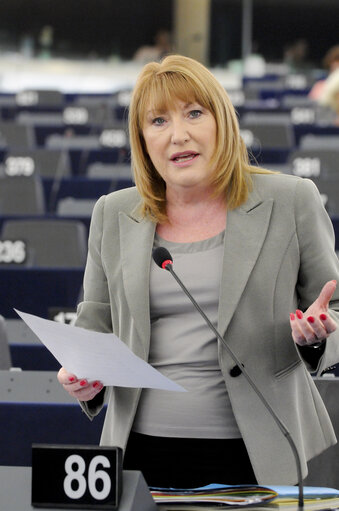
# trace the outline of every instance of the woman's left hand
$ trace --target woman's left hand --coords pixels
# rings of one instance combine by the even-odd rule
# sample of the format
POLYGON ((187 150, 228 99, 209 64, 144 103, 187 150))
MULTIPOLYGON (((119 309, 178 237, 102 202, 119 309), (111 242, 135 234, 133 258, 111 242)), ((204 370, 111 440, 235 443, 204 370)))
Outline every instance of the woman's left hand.
POLYGON ((328 309, 329 303, 336 288, 337 282, 334 280, 327 282, 322 289, 318 297, 308 309, 304 313, 298 309, 295 312, 290 314, 290 323, 292 331, 292 336, 295 343, 301 346, 316 344, 326 339, 330 334, 336 330, 337 326, 334 320, 328 315, 328 309))

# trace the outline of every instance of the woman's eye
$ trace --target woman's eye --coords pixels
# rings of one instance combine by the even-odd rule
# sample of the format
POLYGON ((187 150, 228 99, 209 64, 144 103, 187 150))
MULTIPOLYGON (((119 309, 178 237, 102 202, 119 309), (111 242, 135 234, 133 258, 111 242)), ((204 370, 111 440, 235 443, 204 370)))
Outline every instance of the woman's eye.
POLYGON ((152 119, 152 124, 158 126, 162 126, 164 124, 165 120, 163 118, 159 117, 152 119))
POLYGON ((197 109, 190 111, 189 114, 190 118, 197 118, 201 116, 202 115, 202 111, 197 109))

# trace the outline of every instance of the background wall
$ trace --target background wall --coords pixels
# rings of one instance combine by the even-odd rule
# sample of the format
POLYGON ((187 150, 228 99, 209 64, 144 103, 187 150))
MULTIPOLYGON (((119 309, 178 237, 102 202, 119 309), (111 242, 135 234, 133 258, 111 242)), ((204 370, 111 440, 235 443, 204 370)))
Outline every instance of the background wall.
MULTIPOLYGON (((253 0, 253 50, 261 54, 269 61, 278 61, 283 59, 285 47, 300 38, 306 39, 308 46, 308 52, 307 59, 318 67, 325 53, 330 46, 338 44, 339 36, 338 30, 339 8, 339 1, 332 0, 253 0)), ((210 61, 212 65, 221 64, 227 60, 240 58, 242 0, 212 0, 211 23, 210 61)))
MULTIPOLYGON (((50 25, 54 28, 51 49, 54 56, 91 57, 89 58, 118 56, 122 59, 131 59, 136 49, 143 44, 152 44, 157 29, 162 28, 175 32, 175 3, 186 3, 187 0, 95 0, 2 0, 0 4, 0 51, 13 50, 25 46, 25 36, 30 35, 33 40, 35 53, 41 51, 42 44, 39 40, 43 26, 50 25)), ((285 46, 299 38, 304 38, 308 45, 308 59, 316 65, 320 65, 321 60, 327 49, 338 41, 339 2, 335 0, 253 0, 253 38, 254 50, 259 52, 268 60, 278 61, 282 59, 285 46)), ((229 59, 241 58, 241 18, 242 0, 211 0, 209 57, 211 65, 225 65, 229 59)), ((191 17, 186 17, 188 24, 191 17)))
POLYGON ((35 52, 42 48, 39 42, 39 35, 43 26, 50 25, 54 28, 54 35, 52 49, 54 56, 89 56, 93 58, 97 56, 106 57, 118 54, 122 59, 130 59, 140 45, 153 43, 153 38, 158 28, 170 29, 172 25, 172 0, 166 0, 36 0, 2 0, 0 4, 0 48, 14 48, 20 46, 24 35, 30 34, 34 39, 35 52))

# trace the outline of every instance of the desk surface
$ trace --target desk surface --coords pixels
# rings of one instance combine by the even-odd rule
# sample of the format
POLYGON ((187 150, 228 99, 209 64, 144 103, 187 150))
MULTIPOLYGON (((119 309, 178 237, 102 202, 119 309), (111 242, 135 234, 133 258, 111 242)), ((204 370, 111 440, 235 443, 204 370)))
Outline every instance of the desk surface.
MULTIPOLYGON (((4 511, 31 511, 37 508, 33 508, 31 504, 31 477, 32 471, 31 467, 14 467, 0 466, 0 495, 1 509, 4 511)), ((157 507, 154 502, 149 492, 141 472, 135 471, 123 471, 123 490, 118 511, 156 511, 157 507)), ((50 511, 51 508, 38 508, 40 511, 50 511)), ((85 510, 77 508, 80 511, 85 511, 85 510)))

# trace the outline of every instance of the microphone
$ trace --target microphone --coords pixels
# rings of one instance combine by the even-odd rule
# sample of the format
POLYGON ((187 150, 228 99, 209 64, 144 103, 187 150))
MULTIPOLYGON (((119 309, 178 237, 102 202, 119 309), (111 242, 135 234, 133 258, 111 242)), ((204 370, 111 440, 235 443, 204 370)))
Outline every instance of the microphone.
POLYGON ((262 393, 246 370, 244 366, 231 349, 225 340, 217 330, 182 282, 173 269, 173 259, 169 251, 164 247, 158 247, 152 251, 153 259, 158 266, 163 269, 169 271, 174 278, 215 335, 221 342, 237 366, 239 370, 244 376, 276 423, 279 428, 289 443, 294 456, 297 470, 298 484, 299 493, 298 498, 298 504, 300 508, 304 508, 303 485, 300 457, 294 441, 289 431, 277 415, 262 393))

